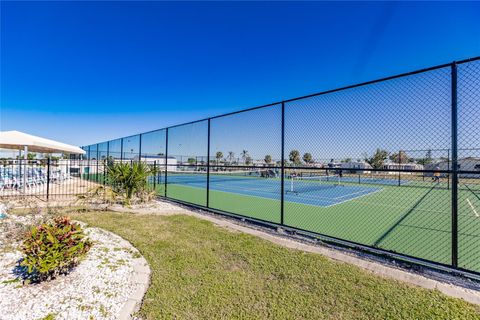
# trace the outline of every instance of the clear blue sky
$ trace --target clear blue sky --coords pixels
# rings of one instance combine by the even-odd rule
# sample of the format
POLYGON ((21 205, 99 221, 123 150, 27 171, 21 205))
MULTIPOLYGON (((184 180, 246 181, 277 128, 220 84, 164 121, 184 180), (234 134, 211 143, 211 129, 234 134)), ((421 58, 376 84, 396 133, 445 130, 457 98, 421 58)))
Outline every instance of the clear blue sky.
POLYGON ((1 6, 1 130, 18 130, 78 145, 85 145, 267 103, 465 58, 480 55, 480 3, 310 3, 249 3, 77 2, 3 2, 1 6))

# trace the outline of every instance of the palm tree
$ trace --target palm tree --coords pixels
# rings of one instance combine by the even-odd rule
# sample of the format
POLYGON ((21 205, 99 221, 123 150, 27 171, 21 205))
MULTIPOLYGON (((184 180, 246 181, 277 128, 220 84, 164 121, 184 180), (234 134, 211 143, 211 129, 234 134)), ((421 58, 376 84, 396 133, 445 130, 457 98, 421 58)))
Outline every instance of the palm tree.
POLYGON ((272 157, 270 155, 266 155, 264 159, 264 160, 266 164, 270 164, 272 160, 272 157))
POLYGON ((309 153, 305 153, 303 156, 303 161, 307 164, 308 164, 312 163, 313 159, 311 154, 309 153))
POLYGON ((234 159, 235 153, 233 151, 229 151, 228 154, 229 163, 232 164, 232 163, 234 159))
POLYGON ((138 196, 147 189, 147 178, 158 173, 144 162, 133 162, 132 164, 128 163, 115 163, 107 167, 107 174, 106 178, 108 183, 116 193, 123 195, 124 204, 130 205, 133 196, 138 196))
POLYGON ((246 163, 246 159, 250 156, 249 155, 247 150, 242 150, 241 156, 244 164, 246 163))
POLYGON ((289 160, 295 165, 296 165, 300 164, 301 160, 300 159, 300 154, 298 150, 292 150, 289 155, 289 160))
POLYGON ((216 152, 217 165, 218 165, 221 158, 223 158, 223 153, 221 151, 217 151, 219 152, 216 152))

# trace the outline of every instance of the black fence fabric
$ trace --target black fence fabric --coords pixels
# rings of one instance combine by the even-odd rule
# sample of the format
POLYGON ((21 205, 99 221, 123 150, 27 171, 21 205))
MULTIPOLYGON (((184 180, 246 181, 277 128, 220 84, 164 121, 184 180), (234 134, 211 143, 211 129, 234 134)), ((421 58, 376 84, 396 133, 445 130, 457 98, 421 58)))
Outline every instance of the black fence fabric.
POLYGON ((109 159, 117 161, 144 161, 158 169, 158 175, 149 179, 158 195, 203 207, 317 234, 334 241, 370 248, 419 262, 480 273, 480 82, 480 59, 448 64, 389 78, 202 120, 84 147, 87 156, 80 162, 91 172, 96 172, 95 181, 100 182, 102 175, 101 163, 109 159))
POLYGON ((458 174, 458 189, 459 189, 457 201, 458 209, 458 266, 465 269, 479 271, 480 267, 479 233, 480 225, 480 151, 480 59, 472 62, 458 65, 457 87, 458 93, 458 158, 457 162, 458 174))

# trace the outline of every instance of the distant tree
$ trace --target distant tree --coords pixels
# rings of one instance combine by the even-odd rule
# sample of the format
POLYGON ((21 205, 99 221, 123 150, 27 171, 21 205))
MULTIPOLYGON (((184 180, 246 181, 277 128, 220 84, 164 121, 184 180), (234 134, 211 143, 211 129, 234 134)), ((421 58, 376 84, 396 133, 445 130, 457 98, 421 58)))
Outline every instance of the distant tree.
POLYGON ((303 161, 307 164, 309 164, 313 162, 313 158, 311 154, 312 153, 305 153, 303 156, 303 161))
POLYGON ((219 152, 216 152, 216 156, 215 156, 217 161, 217 165, 219 162, 223 157, 223 153, 221 151, 217 151, 219 152))
POLYGON ((249 155, 247 150, 242 150, 241 155, 243 162, 244 163, 246 163, 246 159, 250 156, 249 155))
POLYGON ((245 164, 248 165, 252 164, 252 158, 249 156, 248 155, 245 159, 245 164))
POLYGON ((192 165, 196 163, 196 159, 194 158, 188 158, 188 160, 187 160, 190 165, 192 165))
MULTIPOLYGON (((28 153, 27 156, 27 160, 32 160, 36 159, 36 155, 37 157, 36 153, 28 153)), ((24 158, 23 154, 22 156, 17 155, 16 157, 17 161, 19 159, 24 159, 24 158)))
POLYGON ((378 148, 372 156, 370 157, 366 155, 364 160, 369 164, 373 167, 372 168, 378 169, 382 168, 383 165, 385 161, 388 157, 388 151, 384 150, 378 148))
POLYGON ((272 161, 272 157, 270 155, 266 155, 264 159, 264 160, 266 164, 270 164, 272 161))
POLYGON ((405 151, 400 150, 398 153, 394 153, 389 156, 390 160, 396 163, 402 164, 412 162, 412 160, 405 151))
POLYGON ((299 164, 300 164, 301 160, 300 159, 300 154, 298 150, 292 150, 289 155, 289 160, 296 165, 299 164))
POLYGON ((352 158, 347 158, 349 157, 346 158, 340 161, 343 163, 348 163, 352 161, 352 158))
POLYGON ((276 162, 276 165, 280 167, 282 165, 282 161, 280 160, 276 162))
POLYGON ((228 157, 227 157, 228 159, 230 164, 232 164, 233 160, 234 160, 235 154, 233 151, 229 151, 228 153, 228 157))
POLYGON ((159 153, 156 155, 160 156, 164 156, 164 153, 159 153))
POLYGON ((418 161, 416 162, 422 165, 427 165, 433 163, 432 152, 431 150, 428 150, 426 153, 424 158, 416 160, 418 161))

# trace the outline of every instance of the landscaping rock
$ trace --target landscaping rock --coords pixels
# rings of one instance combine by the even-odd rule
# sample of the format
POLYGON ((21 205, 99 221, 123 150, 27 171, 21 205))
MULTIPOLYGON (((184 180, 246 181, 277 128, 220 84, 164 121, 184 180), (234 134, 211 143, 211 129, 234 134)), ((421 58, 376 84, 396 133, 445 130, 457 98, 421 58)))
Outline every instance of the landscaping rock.
POLYGON ((117 319, 122 318, 126 319, 139 307, 141 300, 148 286, 150 271, 145 260, 131 244, 120 237, 104 230, 96 228, 86 228, 85 232, 94 243, 84 260, 67 275, 62 275, 51 281, 35 284, 23 285, 21 280, 17 279, 15 269, 21 256, 18 245, 9 251, 5 250, 0 255, 0 319, 4 320, 23 319, 41 319, 49 315, 54 315, 56 319, 117 319))

